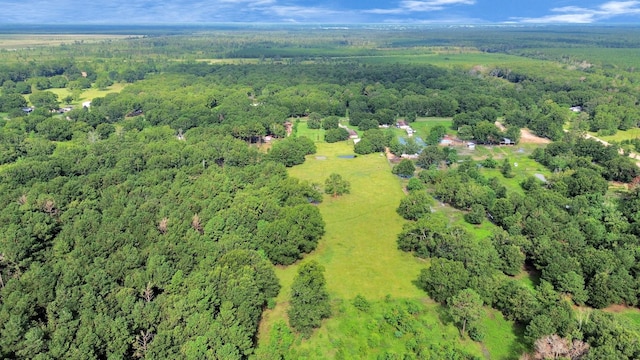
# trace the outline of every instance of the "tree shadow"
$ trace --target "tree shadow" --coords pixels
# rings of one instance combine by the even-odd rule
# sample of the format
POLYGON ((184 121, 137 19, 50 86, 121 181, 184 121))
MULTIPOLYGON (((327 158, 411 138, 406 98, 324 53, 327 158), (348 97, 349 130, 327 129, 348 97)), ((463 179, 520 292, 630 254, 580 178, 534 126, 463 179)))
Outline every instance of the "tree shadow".
POLYGON ((525 330, 525 326, 518 324, 512 324, 512 330, 516 337, 517 341, 513 342, 509 348, 509 359, 520 359, 522 355, 526 352, 530 352, 531 350, 527 344, 524 336, 525 330))

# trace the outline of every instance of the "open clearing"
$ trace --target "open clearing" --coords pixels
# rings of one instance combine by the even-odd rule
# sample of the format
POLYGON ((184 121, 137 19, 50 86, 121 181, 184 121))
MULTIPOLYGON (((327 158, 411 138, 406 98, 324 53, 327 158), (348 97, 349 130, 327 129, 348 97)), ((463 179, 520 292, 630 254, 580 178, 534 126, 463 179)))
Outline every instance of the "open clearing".
MULTIPOLYGON (((326 233, 313 253, 307 256, 302 262, 314 259, 324 266, 327 285, 333 304, 333 314, 311 338, 296 344, 296 349, 301 350, 311 358, 334 358, 337 351, 354 351, 359 348, 370 346, 373 330, 366 328, 379 319, 363 315, 347 304, 357 295, 362 295, 374 304, 384 302, 388 294, 394 299, 409 299, 423 303, 425 307, 425 319, 431 324, 428 331, 433 332, 434 344, 451 341, 458 342, 463 349, 478 356, 483 355, 483 345, 468 340, 460 341, 457 329, 449 322, 443 319, 444 309, 413 284, 421 269, 427 266, 427 262, 397 249, 396 239, 405 221, 396 213, 396 209, 403 196, 402 181, 392 174, 386 157, 378 153, 347 159, 338 156, 354 154, 352 142, 342 142, 335 144, 317 143, 318 150, 316 154, 308 156, 305 163, 289 169, 290 176, 321 184, 332 173, 338 173, 351 183, 351 194, 336 198, 326 196, 319 209, 326 223, 326 233)), ((487 316, 484 322, 488 337, 484 343, 485 351, 490 354, 492 359, 506 359, 517 358, 521 353, 521 335, 495 310, 487 309, 487 316)), ((290 294, 290 287, 299 264, 286 267, 278 267, 276 271, 282 286, 275 308, 264 312, 259 335, 261 341, 268 338, 269 331, 274 323, 285 318, 290 294)), ((400 350, 405 346, 401 339, 379 339, 376 349, 400 350)), ((477 227, 478 236, 488 236, 492 227, 488 223, 477 227)), ((456 211, 452 218, 458 218, 463 213, 456 211)), ((348 352, 352 356, 359 357, 358 353, 348 352)), ((300 126, 299 131, 307 128, 300 126)))
POLYGON ((37 47, 54 46, 79 42, 89 42, 93 43, 113 39, 123 39, 133 37, 130 35, 111 35, 89 34, 14 34, 2 34, 0 37, 0 49, 5 49, 10 50, 37 47))
MULTIPOLYGON (((396 239, 405 221, 396 213, 396 209, 403 195, 399 179, 391 174, 386 158, 379 154, 374 154, 347 159, 337 157, 353 153, 353 146, 344 142, 337 144, 317 143, 318 149, 316 154, 309 157, 304 164, 290 169, 290 176, 322 184, 331 173, 338 173, 351 183, 351 194, 336 198, 325 196, 324 201, 319 207, 327 225, 325 235, 320 242, 318 248, 308 259, 315 259, 325 266, 328 289, 332 297, 349 299, 359 294, 372 299, 383 299, 388 293, 396 297, 422 297, 427 296, 410 282, 416 278, 423 264, 411 255, 397 250, 396 239), (317 161, 316 157, 325 158, 317 161)), ((279 269, 278 274, 285 280, 293 277, 288 275, 295 273, 296 265, 283 269, 279 269)), ((283 283, 283 287, 288 287, 291 283, 283 283)))
MULTIPOLYGON (((115 83, 104 90, 100 90, 96 88, 92 88, 86 89, 80 94, 80 98, 72 102, 71 105, 78 106, 82 104, 83 102, 92 100, 99 97, 104 97, 110 93, 119 93, 125 88, 126 84, 122 83, 115 83)), ((53 88, 45 90, 58 95, 58 99, 61 103, 61 106, 67 105, 63 101, 64 97, 71 95, 71 91, 66 88, 53 88)), ((30 93, 24 97, 29 101, 30 93)))

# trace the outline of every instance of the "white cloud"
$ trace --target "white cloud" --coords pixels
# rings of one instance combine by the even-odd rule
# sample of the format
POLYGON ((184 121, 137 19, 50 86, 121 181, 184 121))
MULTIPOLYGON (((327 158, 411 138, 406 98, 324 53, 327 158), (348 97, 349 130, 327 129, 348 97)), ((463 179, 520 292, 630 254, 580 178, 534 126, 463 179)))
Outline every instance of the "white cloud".
POLYGON ((320 18, 327 17, 338 14, 341 14, 342 12, 326 8, 318 7, 290 6, 272 6, 264 9, 265 12, 271 13, 281 17, 287 17, 288 19, 305 18, 320 18))
POLYGON ((640 15, 640 1, 610 1, 598 6, 594 8, 586 8, 575 6, 560 7, 551 9, 554 14, 536 18, 512 18, 512 20, 516 20, 522 23, 593 23, 601 20, 619 16, 623 16, 640 15))
POLYGON ((403 14, 417 12, 425 12, 440 11, 456 5, 475 5, 476 0, 404 0, 400 2, 398 7, 386 9, 377 9, 365 10, 366 13, 379 14, 403 14))

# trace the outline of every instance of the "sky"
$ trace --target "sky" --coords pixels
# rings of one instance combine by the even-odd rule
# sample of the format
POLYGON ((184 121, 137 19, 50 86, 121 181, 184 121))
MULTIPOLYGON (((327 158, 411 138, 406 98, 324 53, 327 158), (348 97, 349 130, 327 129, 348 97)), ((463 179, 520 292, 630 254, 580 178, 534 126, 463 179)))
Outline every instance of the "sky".
POLYGON ((344 24, 365 23, 418 24, 592 24, 640 24, 640 1, 566 0, 261 0, 96 0, 0 0, 0 24, 165 24, 249 22, 254 23, 344 24))

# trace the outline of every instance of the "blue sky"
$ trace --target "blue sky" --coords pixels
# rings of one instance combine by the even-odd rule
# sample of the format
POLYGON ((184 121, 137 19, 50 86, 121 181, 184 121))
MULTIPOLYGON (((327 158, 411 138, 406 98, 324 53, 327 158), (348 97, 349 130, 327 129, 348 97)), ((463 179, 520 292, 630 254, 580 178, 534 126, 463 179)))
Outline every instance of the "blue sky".
POLYGON ((301 23, 406 23, 449 24, 516 23, 607 24, 615 23, 640 24, 640 1, 546 0, 375 0, 177 0, 170 1, 158 0, 109 0, 105 1, 67 0, 0 0, 0 23, 76 24, 80 23, 99 24, 217 23, 224 22, 301 23))

